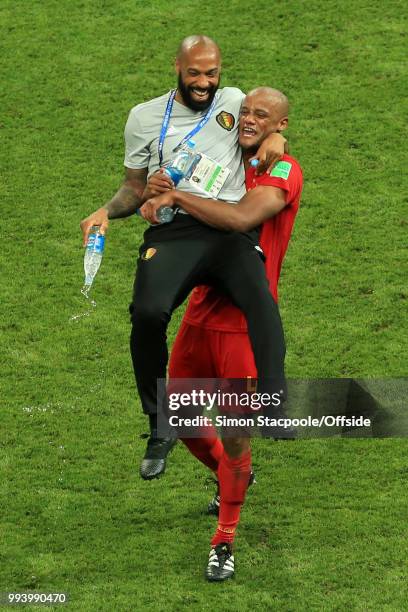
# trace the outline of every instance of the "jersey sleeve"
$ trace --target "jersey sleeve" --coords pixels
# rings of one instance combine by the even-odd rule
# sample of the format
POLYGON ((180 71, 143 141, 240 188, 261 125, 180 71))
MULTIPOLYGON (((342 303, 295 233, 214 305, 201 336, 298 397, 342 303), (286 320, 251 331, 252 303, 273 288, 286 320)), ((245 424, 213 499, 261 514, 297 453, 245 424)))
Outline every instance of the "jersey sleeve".
POLYGON ((281 160, 273 167, 270 173, 266 173, 259 177, 257 184, 264 186, 273 186, 282 189, 286 192, 286 203, 293 202, 301 189, 302 185, 302 173, 299 164, 294 160, 281 160))
POLYGON ((124 166, 133 169, 138 169, 145 168, 149 165, 150 153, 148 146, 148 142, 144 136, 144 135, 138 115, 137 108, 133 108, 130 113, 124 130, 125 148, 124 166))

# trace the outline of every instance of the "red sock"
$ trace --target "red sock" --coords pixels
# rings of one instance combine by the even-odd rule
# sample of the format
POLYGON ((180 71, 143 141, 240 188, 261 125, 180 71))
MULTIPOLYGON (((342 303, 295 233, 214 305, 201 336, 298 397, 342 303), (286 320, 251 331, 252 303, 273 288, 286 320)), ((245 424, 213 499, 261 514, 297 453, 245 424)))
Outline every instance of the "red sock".
POLYGON ((218 477, 220 489, 220 504, 218 524, 215 534, 211 541, 212 547, 222 542, 233 543, 236 528, 239 521, 240 510, 244 502, 249 480, 251 467, 251 449, 237 458, 232 458, 228 456, 225 450, 220 461, 218 471, 218 477))
POLYGON ((208 431, 209 437, 191 438, 181 438, 182 441, 196 458, 213 471, 217 472, 220 461, 224 451, 222 442, 216 435, 216 431, 214 427, 214 432, 208 431))

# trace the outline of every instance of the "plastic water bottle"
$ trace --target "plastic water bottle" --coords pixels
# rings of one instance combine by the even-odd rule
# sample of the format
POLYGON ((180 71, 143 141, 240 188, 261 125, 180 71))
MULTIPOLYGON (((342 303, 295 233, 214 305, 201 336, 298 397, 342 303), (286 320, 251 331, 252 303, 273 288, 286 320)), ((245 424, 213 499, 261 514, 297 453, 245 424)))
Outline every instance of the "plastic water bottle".
POLYGON ((188 140, 178 152, 170 164, 164 169, 171 179, 176 187, 180 181, 188 172, 195 158, 194 152, 195 142, 192 140, 188 140))
MULTIPOLYGON (((164 223, 168 223, 172 221, 174 217, 175 213, 175 209, 169 206, 164 205, 160 207, 159 207, 156 213, 156 215, 158 219, 160 224, 164 223)), ((142 216, 139 209, 136 212, 137 215, 142 216)))
MULTIPOLYGON (((197 156, 194 153, 195 142, 190 139, 182 146, 168 166, 164 168, 165 173, 171 178, 175 186, 187 175, 191 167, 197 156)), ((175 209, 169 206, 163 205, 157 211, 156 215, 160 224, 172 222, 175 214, 175 209)), ((140 215, 140 211, 138 209, 136 213, 140 215)))
MULTIPOLYGON (((175 186, 186 176, 190 168, 196 157, 194 153, 195 142, 190 139, 180 148, 175 157, 171 162, 164 170, 167 175, 171 178, 175 186)), ((175 213, 175 209, 168 206, 161 206, 158 210, 156 214, 160 224, 164 223, 168 223, 173 220, 175 213)))
POLYGON ((84 266, 85 278, 83 292, 86 296, 90 289, 101 264, 103 254, 105 241, 105 236, 100 234, 100 228, 96 226, 93 226, 90 231, 84 257, 84 266))
POLYGON ((167 223, 171 222, 173 219, 175 214, 175 210, 173 207, 163 205, 163 206, 159 207, 156 214, 160 224, 167 223))

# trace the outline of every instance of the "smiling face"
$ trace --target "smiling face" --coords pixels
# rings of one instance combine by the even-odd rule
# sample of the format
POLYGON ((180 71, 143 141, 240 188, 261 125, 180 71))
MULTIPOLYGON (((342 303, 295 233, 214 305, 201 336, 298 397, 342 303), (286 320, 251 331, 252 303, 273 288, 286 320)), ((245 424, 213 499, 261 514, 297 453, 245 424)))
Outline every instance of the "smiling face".
POLYGON ((287 98, 280 92, 267 88, 259 88, 249 93, 243 101, 240 112, 239 129, 239 142, 243 149, 257 149, 266 136, 273 132, 282 131, 287 127, 288 122, 287 111, 287 98))
POLYGON ((178 75, 178 90, 176 99, 195 111, 201 111, 205 110, 210 106, 219 85, 221 65, 219 52, 217 47, 212 44, 197 43, 181 52, 176 60, 176 71, 178 75))

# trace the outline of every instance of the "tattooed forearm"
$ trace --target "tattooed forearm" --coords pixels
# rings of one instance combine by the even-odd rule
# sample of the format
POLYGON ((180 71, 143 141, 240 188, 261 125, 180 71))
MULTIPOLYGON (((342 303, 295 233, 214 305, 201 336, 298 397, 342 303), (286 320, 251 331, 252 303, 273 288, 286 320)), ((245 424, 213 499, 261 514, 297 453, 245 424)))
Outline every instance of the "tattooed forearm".
MULTIPOLYGON (((135 186, 130 184, 130 182, 124 182, 120 188, 110 201, 103 207, 108 211, 108 215, 110 219, 127 217, 135 213, 142 203, 142 199, 139 193, 140 189, 135 188, 135 186)), ((141 186, 142 192, 144 186, 141 186)))

